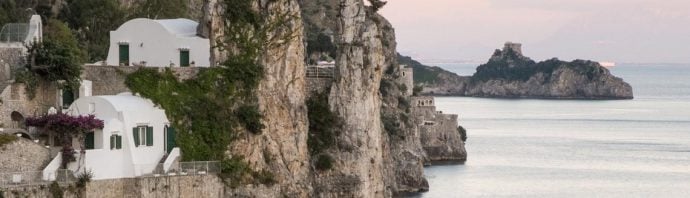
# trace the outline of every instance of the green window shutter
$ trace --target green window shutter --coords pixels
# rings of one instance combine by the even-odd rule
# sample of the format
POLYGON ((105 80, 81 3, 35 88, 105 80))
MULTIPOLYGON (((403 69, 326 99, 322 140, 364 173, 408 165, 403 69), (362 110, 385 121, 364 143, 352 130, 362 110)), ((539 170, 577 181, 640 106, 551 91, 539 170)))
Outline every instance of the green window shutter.
POLYGON ((146 145, 149 146, 153 146, 153 127, 149 126, 147 126, 146 135, 146 145))
POLYGON ((115 137, 116 137, 115 135, 111 135, 110 138, 110 148, 112 151, 115 147, 115 137))
POLYGON ((172 150, 176 145, 176 135, 174 127, 168 127, 167 130, 167 143, 166 141, 167 150, 166 150, 169 154, 172 150))
POLYGON ((134 127, 133 130, 133 135, 134 143, 135 147, 138 147, 139 145, 139 134, 138 127, 134 127))
POLYGON ((118 135, 115 136, 116 144, 116 149, 122 149, 122 136, 118 135))

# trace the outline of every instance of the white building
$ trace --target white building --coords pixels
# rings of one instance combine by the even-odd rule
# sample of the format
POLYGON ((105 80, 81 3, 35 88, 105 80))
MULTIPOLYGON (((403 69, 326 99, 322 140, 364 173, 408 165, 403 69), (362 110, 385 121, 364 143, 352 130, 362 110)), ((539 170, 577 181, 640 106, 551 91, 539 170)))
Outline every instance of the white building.
POLYGON ((197 29, 198 23, 188 19, 177 19, 155 20, 143 18, 137 18, 129 21, 123 24, 116 30, 110 32, 110 44, 108 56, 106 62, 107 65, 118 65, 125 66, 134 65, 141 66, 164 67, 172 66, 177 67, 185 67, 189 66, 204 67, 210 67, 210 43, 208 39, 197 36, 197 29))
MULTIPOLYGON (((175 132, 170 126, 164 110, 156 107, 150 100, 127 93, 114 96, 91 96, 79 98, 72 104, 67 112, 73 116, 82 115, 93 115, 104 121, 104 128, 87 134, 85 143, 86 151, 84 155, 77 154, 77 162, 69 164, 69 169, 77 173, 85 171, 91 171, 94 179, 130 178, 147 175, 151 175, 158 166, 162 159, 169 153, 164 165, 167 170, 175 159, 179 157, 179 149, 175 148, 175 132)), ((58 155, 44 171, 44 177, 50 178, 49 174, 54 172, 59 166, 61 155, 58 155)))

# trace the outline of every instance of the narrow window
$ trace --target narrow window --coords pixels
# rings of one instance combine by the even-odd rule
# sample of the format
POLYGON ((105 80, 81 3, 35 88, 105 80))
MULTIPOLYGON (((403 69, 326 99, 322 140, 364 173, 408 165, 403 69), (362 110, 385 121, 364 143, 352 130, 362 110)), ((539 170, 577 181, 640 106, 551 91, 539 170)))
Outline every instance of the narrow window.
POLYGON ((120 44, 119 47, 119 64, 125 66, 129 66, 129 59, 130 61, 129 52, 129 44, 120 44))
POLYGON ((189 67, 190 65, 190 54, 189 50, 180 50, 180 66, 183 67, 189 67))
POLYGON ((122 137, 121 135, 113 134, 110 138, 110 148, 111 150, 116 149, 122 149, 122 137))
POLYGON ((87 132, 85 136, 85 149, 90 150, 94 149, 95 147, 95 132, 87 132))
POLYGON ((68 87, 67 87, 63 89, 62 90, 62 107, 65 109, 69 108, 69 107, 75 100, 75 95, 76 95, 72 89, 68 87))

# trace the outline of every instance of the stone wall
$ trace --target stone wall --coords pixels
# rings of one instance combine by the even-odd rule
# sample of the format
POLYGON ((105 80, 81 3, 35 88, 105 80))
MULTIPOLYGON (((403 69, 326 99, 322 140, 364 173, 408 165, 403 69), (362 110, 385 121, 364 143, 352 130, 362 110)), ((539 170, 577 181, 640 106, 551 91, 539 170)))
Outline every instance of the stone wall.
MULTIPOLYGON (((126 76, 143 67, 123 66, 94 66, 88 65, 83 67, 84 69, 81 76, 82 80, 88 80, 92 82, 93 95, 115 95, 124 92, 131 92, 125 85, 126 76)), ((201 68, 195 67, 175 67, 171 70, 182 80, 189 79, 197 75, 201 68)), ((152 68, 156 68, 160 71, 166 70, 166 67, 149 67, 152 68)))
MULTIPOLYGON (((216 198, 225 197, 225 187, 223 182, 215 175, 198 175, 196 176, 151 177, 149 178, 133 178, 110 180, 98 180, 87 183, 86 187, 82 189, 76 188, 74 185, 62 186, 63 194, 64 198, 79 197, 119 198, 123 197, 156 198, 162 197, 169 198, 184 198, 193 197, 216 198)), ((0 189, 0 197, 11 198, 38 198, 51 197, 50 184, 40 184, 42 185, 23 186, 0 189)))
POLYGON ((24 64, 24 58, 23 53, 25 49, 23 48, 12 48, 0 47, 0 90, 4 89, 8 81, 13 79, 13 71, 24 64))
POLYGON ((21 122, 13 122, 11 118, 12 112, 18 112, 23 118, 45 114, 50 107, 57 107, 58 103, 58 89, 55 83, 39 82, 39 86, 37 87, 34 99, 29 99, 24 85, 18 83, 10 84, 0 92, 0 124, 4 125, 5 128, 22 128, 23 126, 21 122))
POLYGON ((165 197, 169 198, 182 197, 223 197, 225 191, 223 182, 215 175, 203 175, 199 176, 183 176, 161 177, 136 178, 109 180, 99 180, 88 183, 85 191, 86 197, 99 197, 104 198, 113 197, 140 197, 144 198, 151 197, 165 197))
POLYGON ((19 138, 11 143, 10 143, 0 147, 0 173, 4 173, 28 171, 40 171, 50 162, 51 158, 49 150, 43 146, 23 138, 19 138))

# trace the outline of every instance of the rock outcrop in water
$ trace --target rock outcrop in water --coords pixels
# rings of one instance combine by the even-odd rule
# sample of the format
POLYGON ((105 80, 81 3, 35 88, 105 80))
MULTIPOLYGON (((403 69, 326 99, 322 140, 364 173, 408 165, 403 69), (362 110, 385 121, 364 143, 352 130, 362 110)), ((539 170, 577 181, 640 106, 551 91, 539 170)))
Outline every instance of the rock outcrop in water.
POLYGON ((596 62, 581 60, 569 62, 552 59, 537 63, 527 57, 523 56, 519 44, 507 43, 503 50, 497 50, 487 63, 478 67, 465 91, 465 95, 485 97, 517 97, 540 98, 579 99, 633 99, 632 87, 621 79, 612 75, 607 68, 603 67, 596 62))
POLYGON ((488 62, 478 67, 476 72, 472 77, 451 76, 447 79, 442 79, 438 81, 449 81, 454 83, 437 83, 431 86, 425 86, 422 94, 437 95, 450 95, 484 97, 513 98, 538 98, 561 99, 633 99, 633 88, 620 78, 613 76, 607 68, 603 67, 596 62, 583 60, 577 60, 570 62, 562 61, 555 58, 538 63, 523 55, 520 44, 507 43, 503 50, 496 50, 488 62))

